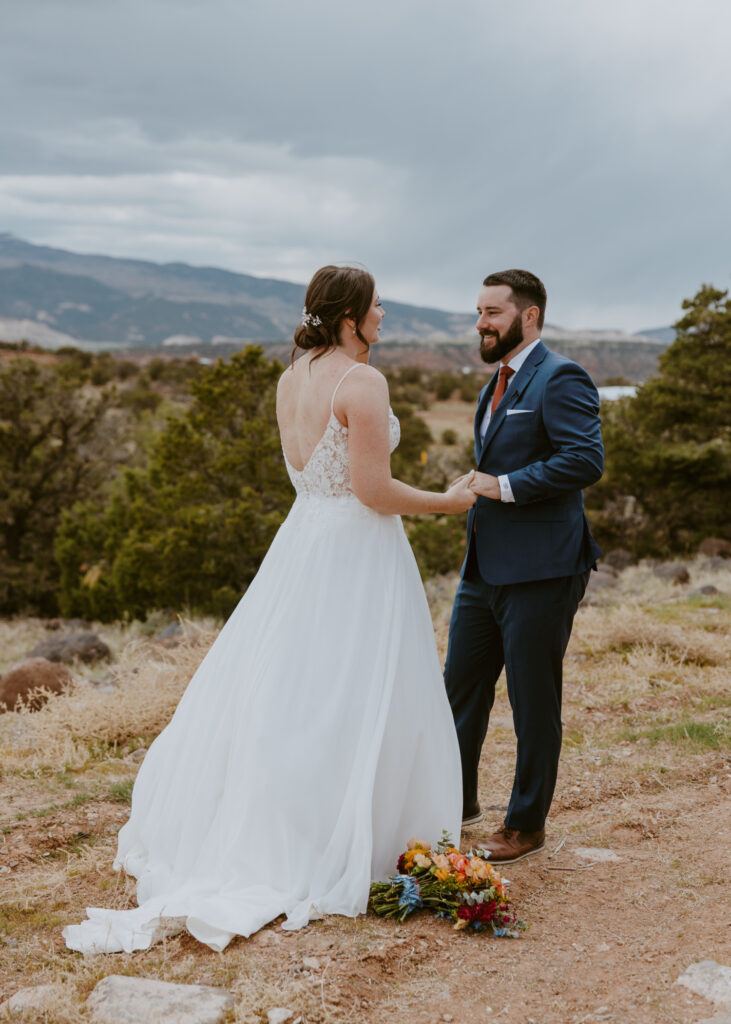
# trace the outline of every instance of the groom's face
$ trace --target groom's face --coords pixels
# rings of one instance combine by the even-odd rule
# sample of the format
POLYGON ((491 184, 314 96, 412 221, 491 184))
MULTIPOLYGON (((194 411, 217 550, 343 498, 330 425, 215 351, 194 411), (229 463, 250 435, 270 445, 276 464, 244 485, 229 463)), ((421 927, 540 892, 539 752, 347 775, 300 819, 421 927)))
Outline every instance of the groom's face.
POLYGON ((496 363, 520 345, 524 339, 521 313, 513 302, 512 290, 506 285, 483 286, 478 296, 477 306, 478 316, 476 327, 480 336, 480 353, 484 363, 496 363))

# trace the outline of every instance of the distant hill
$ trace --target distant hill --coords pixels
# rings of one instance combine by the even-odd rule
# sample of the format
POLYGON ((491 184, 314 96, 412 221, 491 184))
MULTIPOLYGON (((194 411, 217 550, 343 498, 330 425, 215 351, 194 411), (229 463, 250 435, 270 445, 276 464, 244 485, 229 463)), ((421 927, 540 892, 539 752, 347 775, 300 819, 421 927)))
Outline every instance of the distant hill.
MULTIPOLYGON (((177 336, 212 343, 225 340, 270 342, 290 338, 300 319, 306 286, 207 267, 192 267, 182 263, 164 264, 94 255, 81 255, 25 242, 7 234, 0 234, 0 316, 36 320, 61 332, 88 341, 114 343, 121 346, 153 346, 177 336)), ((415 339, 448 338, 466 335, 473 328, 473 316, 389 301, 383 338, 415 339)))
MULTIPOLYGON (((158 264, 154 262, 78 253, 33 244, 0 232, 0 341, 27 341, 52 349, 75 342, 85 348, 117 348, 137 353, 158 351, 172 354, 227 355, 251 340, 271 346, 272 354, 284 355, 301 314, 306 286, 290 282, 181 263, 158 264)), ((444 370, 480 365, 472 313, 457 313, 385 300, 387 314, 376 364, 414 363, 444 370)), ((657 356, 675 336, 671 328, 659 328, 640 335, 602 330, 574 331, 546 324, 542 337, 553 348, 579 361, 599 383, 616 377, 639 382, 655 370, 657 356)))

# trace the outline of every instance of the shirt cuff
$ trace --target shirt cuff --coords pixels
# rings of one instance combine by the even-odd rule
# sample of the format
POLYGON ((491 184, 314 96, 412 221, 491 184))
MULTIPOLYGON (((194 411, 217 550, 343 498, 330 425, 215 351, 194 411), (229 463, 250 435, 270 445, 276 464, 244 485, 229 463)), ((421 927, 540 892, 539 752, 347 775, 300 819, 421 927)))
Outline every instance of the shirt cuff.
POLYGON ((501 495, 500 501, 505 502, 516 502, 510 485, 508 475, 499 475, 498 479, 501 495))

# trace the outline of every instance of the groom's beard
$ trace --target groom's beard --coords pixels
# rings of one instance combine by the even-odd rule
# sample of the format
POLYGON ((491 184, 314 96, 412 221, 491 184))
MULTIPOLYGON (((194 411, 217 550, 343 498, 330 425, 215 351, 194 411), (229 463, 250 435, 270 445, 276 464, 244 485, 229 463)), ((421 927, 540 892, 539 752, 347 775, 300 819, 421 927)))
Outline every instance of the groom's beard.
POLYGON ((496 332, 480 332, 480 354, 483 361, 489 364, 496 363, 505 355, 514 349, 523 342, 524 338, 520 313, 518 314, 503 335, 496 332))

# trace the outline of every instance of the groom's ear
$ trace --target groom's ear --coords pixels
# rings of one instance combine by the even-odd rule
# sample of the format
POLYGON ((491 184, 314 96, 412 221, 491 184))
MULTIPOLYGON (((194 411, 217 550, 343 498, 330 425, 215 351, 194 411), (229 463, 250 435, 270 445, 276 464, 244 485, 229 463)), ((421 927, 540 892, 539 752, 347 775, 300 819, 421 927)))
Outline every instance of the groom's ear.
POLYGON ((540 316, 540 310, 538 306, 528 306, 522 313, 522 322, 523 328, 530 327, 537 327, 540 316))

